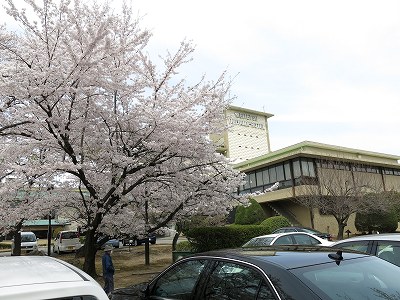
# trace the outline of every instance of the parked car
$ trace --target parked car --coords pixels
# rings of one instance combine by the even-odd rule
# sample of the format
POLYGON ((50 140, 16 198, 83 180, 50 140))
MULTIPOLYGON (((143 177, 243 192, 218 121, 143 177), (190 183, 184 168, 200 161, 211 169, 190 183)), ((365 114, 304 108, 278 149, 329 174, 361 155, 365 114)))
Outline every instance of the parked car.
POLYGON ((57 235, 54 241, 53 246, 53 252, 60 254, 60 253, 65 252, 74 252, 79 249, 82 245, 81 245, 79 237, 79 233, 76 231, 60 231, 57 235))
POLYGON ((155 234, 150 234, 150 235, 146 237, 140 236, 141 237, 136 236, 130 237, 123 239, 123 245, 139 246, 140 245, 145 244, 147 239, 149 240, 149 243, 154 244, 156 244, 156 241, 157 239, 155 234))
POLYGON ((107 241, 101 246, 101 248, 105 248, 106 245, 110 245, 115 248, 118 248, 122 247, 123 244, 121 240, 117 239, 111 239, 107 241))
POLYGON ((81 270, 70 264, 58 259, 46 256, 13 256, 11 257, 0 257, 0 299, 14 300, 25 299, 23 300, 54 299, 107 300, 109 299, 99 284, 90 276, 81 270))
MULTIPOLYGON (((332 249, 328 247, 310 247, 288 246, 284 247, 245 248, 216 251, 198 254, 179 260, 158 275, 148 284, 143 287, 137 286, 130 289, 132 293, 129 299, 139 299, 140 295, 132 295, 142 290, 142 299, 229 299, 233 300, 264 299, 271 300, 280 299, 303 300, 331 299, 374 300, 390 299, 381 295, 394 295, 393 299, 400 294, 400 287, 398 280, 400 273, 400 268, 376 257, 351 251, 332 249)), ((116 290, 113 294, 117 295, 124 291, 116 290)))
POLYGON ((330 242, 324 239, 305 232, 288 232, 286 233, 272 234, 255 237, 245 243, 242 247, 254 247, 274 245, 319 245, 326 246, 331 245, 332 242, 330 242))
POLYGON ((377 256, 390 262, 400 267, 400 234, 396 233, 389 233, 387 234, 377 234, 365 235, 349 238, 336 242, 331 245, 332 247, 355 250, 365 252, 377 256))
POLYGON ((295 232, 304 232, 312 234, 327 240, 332 242, 332 238, 331 234, 327 233, 324 233, 314 229, 306 227, 292 226, 288 226, 290 227, 282 227, 272 232, 273 233, 295 232))
MULTIPOLYGON (((33 232, 21 232, 21 253, 29 253, 38 249, 38 240, 36 236, 33 232)), ((11 245, 11 252, 13 252, 15 247, 14 239, 13 238, 11 245)))

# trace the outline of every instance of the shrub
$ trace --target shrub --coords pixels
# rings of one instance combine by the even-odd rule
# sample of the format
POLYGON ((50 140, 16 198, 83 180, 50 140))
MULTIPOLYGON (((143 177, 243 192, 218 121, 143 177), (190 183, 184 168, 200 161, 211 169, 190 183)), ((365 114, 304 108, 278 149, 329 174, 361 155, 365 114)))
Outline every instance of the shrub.
POLYGON ((355 226, 358 231, 363 232, 372 233, 373 231, 386 232, 395 232, 398 226, 398 220, 396 212, 392 211, 393 212, 373 212, 365 214, 357 213, 355 220, 355 226))
POLYGON ((271 232, 268 227, 257 225, 229 225, 231 226, 215 227, 200 227, 189 230, 186 234, 186 236, 190 242, 194 247, 195 251, 200 252, 219 249, 234 248, 242 246, 246 242, 256 236, 268 234, 271 232))
POLYGON ((195 247, 188 241, 182 241, 178 243, 177 243, 176 247, 176 251, 193 251, 191 252, 195 251, 195 247))
POLYGON ((272 232, 282 227, 292 226, 288 219, 282 216, 272 216, 274 217, 270 217, 264 220, 260 225, 268 227, 270 230, 270 232, 272 232))
POLYGON ((235 219, 235 224, 244 225, 260 224, 264 219, 265 219, 266 215, 260 204, 255 200, 254 199, 250 199, 250 204, 247 208, 241 205, 236 208, 235 219))

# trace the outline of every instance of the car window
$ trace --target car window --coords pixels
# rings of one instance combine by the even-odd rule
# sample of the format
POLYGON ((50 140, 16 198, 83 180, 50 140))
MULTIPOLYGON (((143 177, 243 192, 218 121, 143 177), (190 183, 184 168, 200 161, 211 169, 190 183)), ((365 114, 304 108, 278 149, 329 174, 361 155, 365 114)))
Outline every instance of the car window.
POLYGON ((208 277, 208 280, 205 285, 201 299, 220 300, 228 299, 233 300, 237 299, 244 300, 264 299, 267 300, 275 300, 275 298, 272 291, 266 283, 261 273, 249 267, 230 262, 220 261, 215 263, 208 277))
POLYGON ((256 246, 266 246, 270 245, 273 240, 273 237, 263 237, 261 238, 254 238, 252 239, 248 242, 243 245, 243 247, 256 246))
POLYGON ((190 261, 185 261, 177 265, 172 269, 169 270, 159 278, 152 289, 151 295, 174 299, 178 299, 189 300, 193 298, 193 293, 201 273, 205 266, 206 260, 188 260, 190 261))
POLYGON ((21 242, 35 242, 36 240, 36 239, 35 235, 30 234, 28 235, 21 235, 21 242))
POLYGON ((70 239, 79 238, 78 233, 76 232, 63 232, 62 234, 62 238, 65 239, 70 239))
POLYGON ((316 239, 307 235, 295 234, 294 233, 293 237, 295 240, 296 244, 303 245, 316 245, 321 243, 316 239))
POLYGON ((335 247, 345 249, 354 250, 368 253, 368 245, 369 241, 352 241, 350 242, 344 242, 334 246, 335 247))
POLYGON ((377 244, 377 256, 398 266, 400 266, 400 243, 391 241, 378 241, 377 244))
POLYGON ((291 236, 286 236, 288 235, 280 237, 274 242, 274 245, 286 245, 293 244, 293 240, 292 240, 291 236))

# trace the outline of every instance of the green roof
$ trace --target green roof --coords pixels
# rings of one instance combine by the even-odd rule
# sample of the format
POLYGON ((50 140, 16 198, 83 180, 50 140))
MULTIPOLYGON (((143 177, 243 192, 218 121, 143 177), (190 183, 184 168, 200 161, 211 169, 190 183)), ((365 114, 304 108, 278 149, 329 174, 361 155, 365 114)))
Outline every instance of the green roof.
POLYGON ((352 161, 359 163, 371 164, 380 166, 395 167, 400 167, 399 160, 400 160, 400 156, 380 153, 331 145, 308 141, 304 141, 266 154, 261 156, 256 157, 233 165, 234 168, 243 171, 259 168, 265 165, 269 165, 292 158, 301 156, 310 157, 315 157, 329 159, 334 159, 352 161))
MULTIPOLYGON (((42 219, 38 220, 30 220, 24 221, 23 226, 48 226, 49 222, 49 220, 47 219, 42 219)), ((65 220, 51 219, 51 225, 59 225, 61 226, 70 224, 71 223, 67 220, 65 220)))

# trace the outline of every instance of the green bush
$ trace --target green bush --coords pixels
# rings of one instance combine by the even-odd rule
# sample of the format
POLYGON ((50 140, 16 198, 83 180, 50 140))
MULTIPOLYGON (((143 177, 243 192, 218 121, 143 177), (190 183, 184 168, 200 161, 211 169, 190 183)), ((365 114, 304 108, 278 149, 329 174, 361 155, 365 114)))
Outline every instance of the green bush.
POLYGON ((11 244, 6 242, 0 242, 0 249, 8 249, 6 250, 11 249, 11 244))
POLYGON ((398 226, 398 222, 397 213, 394 211, 390 212, 373 212, 366 214, 357 213, 355 220, 355 226, 358 231, 363 232, 372 233, 373 231, 386 232, 395 232, 398 226))
POLYGON ((235 224, 242 225, 250 225, 259 224, 265 219, 266 215, 264 211, 260 205, 256 200, 252 199, 249 200, 250 204, 247 208, 241 205, 236 208, 235 219, 235 224))
POLYGON ((195 251, 195 247, 188 241, 182 241, 178 243, 177 243, 176 247, 176 251, 193 251, 193 252, 195 251))
POLYGON ((217 227, 200 227, 189 230, 186 234, 186 236, 190 242, 194 247, 195 251, 200 252, 213 250, 239 247, 252 238, 258 236, 268 234, 271 232, 268 227, 257 225, 229 225, 231 226, 217 227))
POLYGON ((260 225, 268 227, 270 230, 270 232, 272 232, 282 227, 292 226, 288 219, 282 216, 274 216, 266 219, 262 222, 261 223, 260 225))

